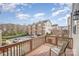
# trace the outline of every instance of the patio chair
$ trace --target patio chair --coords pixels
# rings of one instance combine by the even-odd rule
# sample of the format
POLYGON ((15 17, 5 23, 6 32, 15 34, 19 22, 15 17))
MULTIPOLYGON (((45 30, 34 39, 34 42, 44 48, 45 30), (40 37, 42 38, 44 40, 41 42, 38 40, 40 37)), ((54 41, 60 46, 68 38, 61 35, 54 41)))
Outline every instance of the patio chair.
POLYGON ((50 48, 50 55, 51 57, 51 52, 55 53, 57 56, 63 55, 63 53, 66 57, 66 53, 65 52, 70 40, 71 39, 65 39, 63 42, 62 46, 60 47, 56 47, 58 46, 50 48))

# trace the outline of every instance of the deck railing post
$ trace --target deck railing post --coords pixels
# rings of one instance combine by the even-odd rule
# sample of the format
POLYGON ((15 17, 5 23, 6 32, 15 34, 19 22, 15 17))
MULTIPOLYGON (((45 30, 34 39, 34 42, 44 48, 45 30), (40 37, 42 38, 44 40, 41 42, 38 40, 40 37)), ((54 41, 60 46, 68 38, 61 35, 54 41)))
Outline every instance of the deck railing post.
POLYGON ((50 51, 49 52, 49 56, 51 56, 51 48, 49 49, 50 51))
POLYGON ((45 34, 45 44, 47 41, 46 40, 47 36, 45 34))
POLYGON ((32 40, 30 40, 30 51, 32 51, 32 40))
POLYGON ((7 49, 7 57, 8 55, 8 47, 7 49))
POLYGON ((4 50, 6 49, 3 49, 3 56, 5 56, 5 51, 4 50))
POLYGON ((14 48, 14 52, 13 53, 15 57, 15 46, 12 48, 14 48))
POLYGON ((58 37, 56 35, 56 45, 58 45, 58 37))
POLYGON ((10 56, 12 56, 12 46, 10 49, 10 56))

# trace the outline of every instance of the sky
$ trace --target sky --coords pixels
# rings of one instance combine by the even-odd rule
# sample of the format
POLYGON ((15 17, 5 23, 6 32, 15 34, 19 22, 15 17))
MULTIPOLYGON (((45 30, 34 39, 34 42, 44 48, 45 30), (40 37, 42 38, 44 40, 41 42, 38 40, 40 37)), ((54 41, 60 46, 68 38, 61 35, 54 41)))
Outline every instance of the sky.
POLYGON ((67 19, 70 15, 71 11, 71 4, 65 3, 67 4, 63 3, 0 3, 0 24, 4 24, 8 23, 17 24, 26 25, 34 23, 40 21, 46 20, 50 20, 52 23, 53 24, 57 24, 61 26, 66 26, 67 24, 67 19))

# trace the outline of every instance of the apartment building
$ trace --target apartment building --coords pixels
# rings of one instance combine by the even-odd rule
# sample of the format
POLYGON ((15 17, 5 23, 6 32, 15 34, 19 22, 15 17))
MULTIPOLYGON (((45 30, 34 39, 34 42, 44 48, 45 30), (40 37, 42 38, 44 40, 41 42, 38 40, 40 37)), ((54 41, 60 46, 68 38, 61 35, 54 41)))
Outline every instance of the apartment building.
POLYGON ((28 31, 27 29, 28 33, 28 34, 35 35, 45 35, 47 33, 51 33, 52 23, 48 20, 43 20, 45 21, 40 21, 36 23, 34 23, 30 25, 28 25, 28 31))
POLYGON ((58 26, 58 24, 53 24, 52 27, 52 35, 60 36, 64 36, 68 37, 68 27, 66 26, 58 26))
POLYGON ((28 35, 32 35, 32 25, 28 25, 27 27, 27 31, 28 35))
POLYGON ((70 22, 72 26, 70 27, 72 27, 70 31, 71 31, 72 36, 71 36, 73 39, 73 49, 74 55, 77 55, 78 57, 79 53, 79 3, 74 3, 73 2, 72 7, 71 20, 71 22, 70 22))
POLYGON ((52 29, 58 29, 58 24, 53 24, 52 27, 52 29))
POLYGON ((60 33, 59 34, 60 30, 59 32, 58 28, 59 27, 58 24, 53 24, 52 27, 52 35, 56 35, 57 37, 60 33))
POLYGON ((51 24, 50 20, 46 20, 42 22, 42 28, 43 34, 48 34, 46 33, 50 34, 52 31, 52 22, 51 24))
POLYGON ((60 26, 62 31, 62 36, 66 37, 70 37, 69 36, 68 26, 60 26))
POLYGON ((39 21, 36 25, 37 25, 36 29, 37 27, 36 33, 37 31, 37 35, 42 35, 43 33, 44 35, 43 30, 44 23, 39 21))
POLYGON ((31 32, 32 30, 32 35, 36 35, 37 34, 36 29, 37 31, 36 26, 36 24, 34 22, 32 25, 32 28, 31 32))

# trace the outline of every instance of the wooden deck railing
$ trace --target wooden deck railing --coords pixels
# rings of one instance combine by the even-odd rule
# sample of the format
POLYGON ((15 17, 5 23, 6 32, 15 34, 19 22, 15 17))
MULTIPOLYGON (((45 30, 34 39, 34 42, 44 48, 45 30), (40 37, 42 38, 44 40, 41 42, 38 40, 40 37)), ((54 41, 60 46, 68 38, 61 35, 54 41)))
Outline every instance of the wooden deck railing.
POLYGON ((8 45, 0 47, 0 56, 20 56, 21 54, 21 56, 24 55, 25 55, 33 50, 41 45, 45 43, 45 36, 41 36, 37 38, 34 38, 20 42, 8 45))
POLYGON ((63 44, 63 40, 68 39, 70 39, 71 40, 68 46, 68 48, 73 48, 73 38, 65 37, 56 36, 48 35, 50 36, 46 36, 46 42, 51 43, 51 44, 60 46, 61 44, 62 42, 63 44))
POLYGON ((14 56, 23 55, 27 52, 30 51, 30 41, 32 40, 26 40, 28 41, 24 41, 13 44, 4 46, 2 47, 0 47, 0 55, 7 56, 14 56))
POLYGON ((30 52, 32 51, 43 44, 47 42, 55 45, 59 45, 59 41, 63 40, 64 39, 71 39, 71 43, 69 45, 70 48, 72 48, 73 42, 72 38, 67 38, 65 37, 61 38, 63 37, 53 36, 49 35, 51 36, 40 36, 36 38, 34 38, 20 42, 8 45, 0 47, 0 56, 20 56, 25 55, 30 52))

